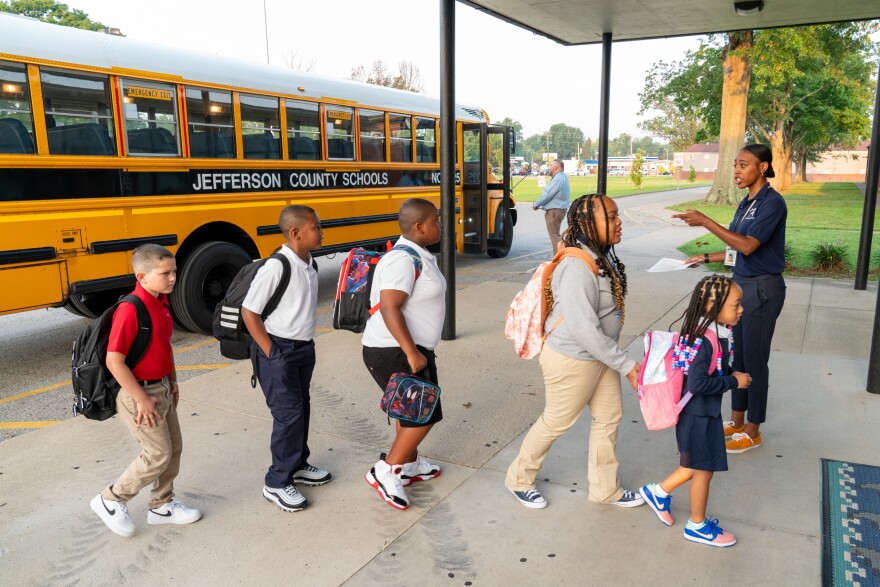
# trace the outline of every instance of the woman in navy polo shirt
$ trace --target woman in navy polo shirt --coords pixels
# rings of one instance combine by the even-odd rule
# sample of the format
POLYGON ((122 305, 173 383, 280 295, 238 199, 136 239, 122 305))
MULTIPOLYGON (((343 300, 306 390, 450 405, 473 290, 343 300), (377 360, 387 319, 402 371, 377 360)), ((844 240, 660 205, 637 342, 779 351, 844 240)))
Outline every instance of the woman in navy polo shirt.
POLYGON ((732 268, 733 278, 743 290, 743 317, 733 329, 735 345, 735 370, 747 373, 753 378, 747 389, 732 390, 732 419, 724 423, 727 453, 741 453, 761 446, 760 424, 766 420, 771 342, 777 319, 783 307, 786 289, 782 274, 784 269, 785 229, 787 210, 785 201, 766 180, 775 176, 770 148, 760 144, 749 144, 737 153, 734 163, 734 178, 738 187, 748 189, 748 195, 740 202, 732 222, 726 229, 700 212, 691 210, 672 216, 685 220, 689 226, 703 226, 727 245, 726 251, 692 256, 687 259, 687 263, 723 262, 732 268))

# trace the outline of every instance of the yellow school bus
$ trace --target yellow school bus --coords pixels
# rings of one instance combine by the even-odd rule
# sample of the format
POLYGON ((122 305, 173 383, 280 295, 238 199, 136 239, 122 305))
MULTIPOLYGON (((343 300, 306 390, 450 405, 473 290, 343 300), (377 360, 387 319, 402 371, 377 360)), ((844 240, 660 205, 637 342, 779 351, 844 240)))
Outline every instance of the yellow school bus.
MULTIPOLYGON (((83 316, 95 317, 134 285, 129 252, 142 243, 161 243, 176 253, 179 279, 170 300, 176 322, 192 331, 209 332, 213 309, 241 266, 274 250, 283 242, 277 222, 281 207, 295 202, 315 207, 325 232, 323 254, 346 251, 355 246, 378 247, 397 234, 396 211, 407 197, 425 197, 439 204, 438 124, 439 102, 423 95, 170 48, 0 13, 0 212, 0 314, 60 306, 83 316)), ((506 128, 490 126, 482 108, 456 105, 456 244, 458 252, 505 256, 511 246, 515 213, 509 191, 509 142, 506 128), (492 175, 491 168, 504 171, 502 179, 492 175)))

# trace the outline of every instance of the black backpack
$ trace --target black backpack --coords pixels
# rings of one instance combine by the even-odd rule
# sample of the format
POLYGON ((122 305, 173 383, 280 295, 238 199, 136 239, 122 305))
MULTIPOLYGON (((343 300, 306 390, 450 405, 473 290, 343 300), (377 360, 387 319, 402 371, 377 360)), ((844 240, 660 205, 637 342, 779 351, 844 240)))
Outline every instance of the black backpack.
POLYGON ((213 319, 213 336, 220 341, 220 351, 223 356, 230 359, 241 360, 250 358, 250 343, 252 339, 245 326, 241 314, 241 308, 256 274, 269 258, 279 259, 282 265, 282 277, 260 316, 264 321, 277 307, 290 282, 291 268, 289 260, 281 253, 276 253, 265 259, 256 261, 241 268, 230 285, 222 301, 215 307, 213 319))
POLYGON ((120 304, 128 302, 135 307, 137 314, 138 332, 125 359, 126 364, 131 370, 139 362, 148 347, 152 334, 152 322, 147 309, 143 302, 135 295, 130 294, 125 296, 88 325, 74 342, 71 359, 72 365, 72 383, 74 394, 73 415, 82 415, 89 419, 103 421, 116 414, 116 399, 120 389, 120 385, 106 367, 107 350, 114 312, 120 304))

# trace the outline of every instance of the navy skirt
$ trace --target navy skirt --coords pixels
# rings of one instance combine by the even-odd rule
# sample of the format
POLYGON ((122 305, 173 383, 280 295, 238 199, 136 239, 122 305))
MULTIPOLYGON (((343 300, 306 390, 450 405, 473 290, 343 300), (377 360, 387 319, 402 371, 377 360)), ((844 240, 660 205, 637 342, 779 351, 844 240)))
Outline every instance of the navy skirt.
POLYGON ((723 424, 721 417, 695 416, 684 412, 679 415, 679 419, 676 428, 676 436, 680 458, 680 466, 691 469, 707 471, 728 471, 723 424))

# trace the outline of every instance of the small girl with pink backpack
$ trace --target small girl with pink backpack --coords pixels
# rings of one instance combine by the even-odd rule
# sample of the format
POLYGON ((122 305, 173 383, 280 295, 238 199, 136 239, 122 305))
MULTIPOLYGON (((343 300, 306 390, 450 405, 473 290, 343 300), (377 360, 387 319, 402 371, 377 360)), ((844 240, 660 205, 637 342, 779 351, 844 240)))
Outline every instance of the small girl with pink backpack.
POLYGON ((684 374, 682 389, 684 397, 677 406, 676 438, 680 455, 680 466, 661 483, 651 483, 640 488, 640 494, 662 522, 670 527, 673 523, 670 492, 690 480, 690 517, 683 531, 686 540, 718 547, 732 547, 736 541, 735 535, 718 527, 718 521, 705 517, 710 484, 714 471, 727 471, 727 463, 721 406, 723 393, 736 388, 746 388, 752 378, 747 374, 733 371, 734 344, 730 330, 739 320, 743 310, 741 306, 742 290, 730 277, 712 275, 703 278, 694 289, 688 308, 683 315, 684 321, 682 329, 675 340, 672 355, 673 366, 684 374))

